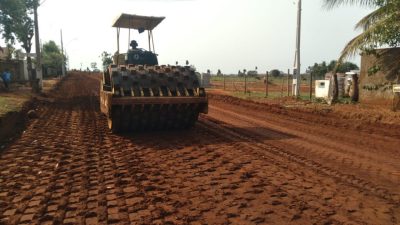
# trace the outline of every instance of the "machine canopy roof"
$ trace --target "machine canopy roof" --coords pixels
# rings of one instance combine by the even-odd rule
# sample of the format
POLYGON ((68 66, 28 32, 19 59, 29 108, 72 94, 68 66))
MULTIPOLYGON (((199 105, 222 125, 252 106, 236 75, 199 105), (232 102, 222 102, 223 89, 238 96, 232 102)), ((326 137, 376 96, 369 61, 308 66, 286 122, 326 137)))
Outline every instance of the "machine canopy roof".
POLYGON ((113 24, 113 27, 122 28, 126 28, 135 29, 140 31, 147 30, 152 30, 160 23, 166 18, 164 17, 156 17, 142 16, 130 14, 125 14, 123 13, 117 18, 113 24))

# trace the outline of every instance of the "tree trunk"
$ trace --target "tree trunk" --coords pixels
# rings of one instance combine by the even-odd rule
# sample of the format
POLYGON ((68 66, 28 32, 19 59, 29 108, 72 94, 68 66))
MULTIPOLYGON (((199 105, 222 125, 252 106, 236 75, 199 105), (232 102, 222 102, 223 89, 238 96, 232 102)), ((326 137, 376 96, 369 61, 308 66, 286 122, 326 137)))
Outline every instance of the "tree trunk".
MULTIPOLYGON (((28 77, 31 87, 33 84, 32 69, 32 61, 30 56, 27 56, 27 65, 28 77)), ((28 52, 27 54, 29 54, 28 52)))
POLYGON ((338 93, 339 95, 338 91, 339 87, 338 89, 338 81, 337 74, 334 70, 333 75, 333 86, 332 99, 332 103, 334 103, 338 101, 338 93))
MULTIPOLYGON (((37 93, 39 90, 39 88, 36 75, 36 71, 33 71, 32 66, 32 61, 30 56, 27 56, 27 65, 28 75, 32 91, 32 92, 37 93)), ((29 52, 26 53, 29 54, 29 52)))
MULTIPOLYGON (((400 108, 400 93, 394 93, 393 101, 392 110, 395 111, 399 110, 400 108)), ((397 82, 395 83, 400 84, 400 74, 398 75, 397 76, 397 82)))
POLYGON ((351 99, 352 102, 358 102, 359 100, 359 93, 358 80, 358 76, 359 75, 356 74, 352 75, 352 83, 353 87, 352 87, 353 89, 351 99))

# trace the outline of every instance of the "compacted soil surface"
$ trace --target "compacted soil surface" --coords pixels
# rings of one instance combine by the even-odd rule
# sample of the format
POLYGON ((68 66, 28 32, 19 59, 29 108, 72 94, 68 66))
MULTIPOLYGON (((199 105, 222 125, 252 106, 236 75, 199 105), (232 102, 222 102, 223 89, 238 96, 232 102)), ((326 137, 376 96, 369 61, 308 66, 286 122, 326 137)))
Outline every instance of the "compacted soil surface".
POLYGON ((0 224, 269 224, 400 224, 400 126, 396 124, 365 122, 348 118, 329 116, 324 112, 314 112, 286 108, 279 105, 257 103, 219 94, 209 94, 209 114, 200 116, 198 123, 190 130, 153 132, 119 135, 108 132, 106 117, 99 112, 99 76, 75 73, 66 78, 57 90, 38 103, 37 119, 30 120, 23 134, 7 146, 0 154, 0 224))

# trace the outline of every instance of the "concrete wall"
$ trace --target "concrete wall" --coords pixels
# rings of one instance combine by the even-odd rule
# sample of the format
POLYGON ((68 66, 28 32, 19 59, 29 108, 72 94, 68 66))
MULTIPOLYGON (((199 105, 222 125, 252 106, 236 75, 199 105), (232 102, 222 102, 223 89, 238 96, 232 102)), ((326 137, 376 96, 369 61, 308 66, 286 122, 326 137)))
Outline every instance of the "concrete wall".
POLYGON ((26 61, 20 60, 0 60, 0 73, 2 73, 5 69, 9 69, 12 75, 11 80, 13 82, 23 82, 28 81, 28 74, 27 70, 26 61))
MULTIPOLYGON (((381 103, 382 105, 386 105, 390 106, 394 95, 392 89, 392 84, 396 83, 396 81, 392 79, 387 79, 387 74, 381 71, 375 72, 377 73, 372 73, 374 67, 378 66, 378 58, 374 55, 367 55, 363 54, 361 58, 361 65, 359 85, 360 91, 360 101, 366 103, 372 101, 376 103, 381 103)), ((400 64, 400 59, 392 57, 384 57, 396 53, 400 53, 400 48, 394 48, 388 49, 376 50, 378 54, 381 54, 380 59, 386 58, 392 62, 390 63, 396 63, 400 64), (385 50, 385 56, 383 53, 385 50)))

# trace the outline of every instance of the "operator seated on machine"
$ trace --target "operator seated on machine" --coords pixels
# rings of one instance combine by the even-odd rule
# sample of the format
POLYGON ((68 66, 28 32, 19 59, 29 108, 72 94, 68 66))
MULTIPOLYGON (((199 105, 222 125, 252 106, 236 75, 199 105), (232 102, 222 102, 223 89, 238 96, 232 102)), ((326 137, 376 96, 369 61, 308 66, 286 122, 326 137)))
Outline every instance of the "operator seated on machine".
POLYGON ((137 50, 138 44, 135 40, 133 40, 130 42, 130 46, 132 47, 132 50, 137 50))
POLYGON ((143 50, 145 49, 138 48, 138 43, 134 40, 133 39, 130 43, 131 49, 130 48, 127 55, 126 62, 127 64, 140 65, 150 65, 150 66, 154 65, 158 65, 157 55, 153 53, 154 52, 143 50))

